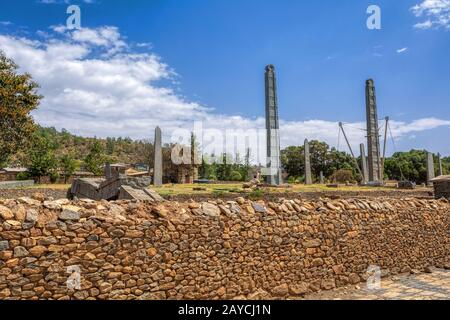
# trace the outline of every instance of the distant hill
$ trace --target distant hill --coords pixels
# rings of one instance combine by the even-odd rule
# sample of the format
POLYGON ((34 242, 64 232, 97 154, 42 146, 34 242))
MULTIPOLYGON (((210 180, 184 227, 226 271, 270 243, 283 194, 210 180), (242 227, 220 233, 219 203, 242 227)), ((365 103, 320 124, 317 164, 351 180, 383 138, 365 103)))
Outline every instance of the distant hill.
MULTIPOLYGON (((59 131, 52 127, 48 128, 38 127, 38 134, 44 137, 50 141, 54 148, 55 154, 59 157, 66 154, 71 154, 77 160, 82 161, 89 152, 90 148, 95 141, 101 144, 105 155, 106 155, 111 163, 120 163, 135 164, 139 163, 148 164, 152 153, 153 145, 150 141, 142 140, 133 140, 127 137, 111 138, 104 139, 93 137, 83 137, 72 134, 65 130, 59 131)), ((25 156, 25 150, 19 152, 11 161, 13 165, 22 163, 25 156)))

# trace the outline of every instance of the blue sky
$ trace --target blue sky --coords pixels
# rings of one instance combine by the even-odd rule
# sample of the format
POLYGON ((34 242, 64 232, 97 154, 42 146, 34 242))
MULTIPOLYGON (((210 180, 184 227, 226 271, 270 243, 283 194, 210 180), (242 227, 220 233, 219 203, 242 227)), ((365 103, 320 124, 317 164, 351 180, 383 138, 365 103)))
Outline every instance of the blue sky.
MULTIPOLYGON (((283 145, 300 144, 305 138, 326 140, 331 145, 337 145, 337 122, 344 121, 355 127, 365 127, 364 83, 367 78, 374 78, 377 89, 380 118, 389 115, 393 120, 393 129, 398 149, 424 148, 450 155, 450 58, 450 0, 349 1, 239 0, 71 1, 81 6, 82 30, 77 34, 62 28, 68 16, 65 11, 70 1, 23 1, 1 1, 0 11, 0 47, 40 82, 45 99, 35 118, 44 125, 51 125, 85 135, 128 135, 135 138, 147 138, 155 125, 161 125, 166 133, 200 119, 217 128, 263 126, 264 106, 264 65, 275 64, 278 78, 279 111, 282 122, 281 137, 283 145), (367 7, 376 3, 381 9, 382 30, 370 30, 366 27, 367 7), (103 84, 87 70, 105 70, 109 64, 115 68, 105 75, 111 79, 103 84), (135 94, 121 91, 120 82, 140 90, 135 94), (142 63, 150 65, 145 76, 137 72, 142 63), (56 43, 60 49, 65 46, 63 57, 54 55, 56 43), (69 80, 73 70, 80 81, 69 80), (30 64, 30 57, 40 57, 39 61, 30 64), (134 62, 132 55, 142 55, 134 62)), ((349 128, 352 144, 364 141, 363 132, 349 128)), ((395 150, 390 143, 389 153, 395 150)))

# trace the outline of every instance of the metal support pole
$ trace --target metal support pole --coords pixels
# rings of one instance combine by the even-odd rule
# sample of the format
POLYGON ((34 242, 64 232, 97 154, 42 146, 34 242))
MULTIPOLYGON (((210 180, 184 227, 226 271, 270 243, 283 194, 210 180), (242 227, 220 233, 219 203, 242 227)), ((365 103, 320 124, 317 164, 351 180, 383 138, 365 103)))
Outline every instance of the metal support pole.
POLYGON ((339 124, 341 131, 342 129, 343 135, 349 148, 355 164, 358 171, 361 176, 364 179, 363 173, 362 172, 357 161, 350 144, 343 127, 343 125, 341 121, 339 124))
POLYGON ((380 172, 380 181, 384 182, 384 176, 385 160, 386 152, 387 138, 388 126, 390 118, 386 116, 385 121, 385 127, 384 140, 383 155, 381 163, 380 172))

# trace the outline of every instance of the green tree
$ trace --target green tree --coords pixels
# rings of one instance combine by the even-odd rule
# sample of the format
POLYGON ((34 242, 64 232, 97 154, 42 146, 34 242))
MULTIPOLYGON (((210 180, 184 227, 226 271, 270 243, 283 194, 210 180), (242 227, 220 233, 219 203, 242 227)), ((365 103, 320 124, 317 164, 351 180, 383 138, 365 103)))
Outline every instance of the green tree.
POLYGON ((224 153, 222 156, 222 160, 221 162, 216 164, 217 167, 216 172, 218 180, 223 181, 229 181, 231 177, 232 166, 231 165, 231 155, 224 153))
POLYGON ((0 52, 0 166, 5 165, 9 158, 20 149, 26 147, 31 139, 35 129, 34 123, 29 113, 38 107, 39 102, 42 97, 37 94, 38 83, 34 82, 29 74, 17 74, 18 67, 12 60, 7 58, 1 50, 0 52))
POLYGON ((333 174, 330 178, 331 180, 339 183, 354 182, 354 175, 352 170, 344 169, 340 169, 333 173, 333 174))
POLYGON ((102 173, 102 167, 107 159, 106 159, 103 148, 99 141, 96 140, 95 139, 90 148, 90 150, 87 156, 85 157, 84 162, 85 168, 90 172, 96 175, 101 175, 102 173))
POLYGON ((239 166, 239 171, 241 174, 243 182, 244 181, 248 180, 249 175, 249 171, 251 168, 251 149, 249 148, 247 148, 245 157, 244 162, 244 164, 239 166))
POLYGON ((388 177, 392 179, 399 180, 404 180, 404 179, 418 183, 422 183, 426 182, 427 178, 426 164, 427 152, 423 150, 412 150, 408 152, 398 152, 394 154, 391 158, 387 158, 385 162, 385 172, 388 177))
MULTIPOLYGON (((358 172, 351 155, 344 152, 339 151, 334 148, 330 148, 326 143, 320 141, 314 140, 310 142, 310 152, 312 173, 316 178, 320 175, 320 171, 323 171, 325 177, 330 177, 337 171, 342 169, 351 171, 353 176, 353 180, 358 180, 358 172)), ((305 166, 304 159, 304 146, 291 146, 281 151, 281 161, 283 167, 289 175, 291 181, 303 181, 304 179, 305 166)))
POLYGON ((329 154, 329 161, 324 172, 325 176, 329 177, 330 176, 339 170, 351 170, 355 180, 358 180, 358 172, 351 155, 345 152, 332 148, 329 154))
POLYGON ((290 177, 294 177, 295 178, 300 177, 304 175, 305 168, 304 157, 304 146, 291 146, 286 148, 281 151, 281 162, 283 167, 290 177))
POLYGON ((109 155, 113 155, 115 150, 115 138, 107 137, 106 146, 106 153, 109 155))
POLYGON ((39 184, 41 181, 41 177, 49 175, 56 170, 57 164, 57 160, 54 153, 54 147, 50 140, 36 134, 33 139, 33 146, 29 150, 28 160, 29 164, 29 171, 32 176, 38 178, 39 184))
POLYGON ((78 163, 75 159, 72 154, 64 154, 60 159, 60 166, 63 172, 64 176, 64 182, 66 183, 68 179, 68 178, 72 177, 75 172, 78 168, 78 163))
POLYGON ((450 157, 444 157, 443 159, 442 157, 443 174, 446 175, 450 174, 450 157))
POLYGON ((217 180, 217 166, 215 163, 211 163, 211 157, 208 155, 203 155, 202 159, 202 163, 199 169, 199 176, 204 179, 217 180))
POLYGON ((309 142, 310 149, 311 167, 312 173, 315 177, 319 177, 321 171, 325 173, 329 170, 327 170, 330 163, 330 158, 329 145, 323 142, 317 140, 313 140, 309 142))

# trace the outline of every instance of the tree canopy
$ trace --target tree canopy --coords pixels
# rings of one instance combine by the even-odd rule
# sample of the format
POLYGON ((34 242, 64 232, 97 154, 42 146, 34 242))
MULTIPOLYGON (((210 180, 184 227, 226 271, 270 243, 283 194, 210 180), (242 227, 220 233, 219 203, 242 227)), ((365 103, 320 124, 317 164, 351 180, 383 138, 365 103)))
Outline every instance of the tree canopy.
MULTIPOLYGON (((358 180, 357 170, 350 155, 344 152, 339 151, 334 148, 330 148, 329 145, 324 142, 313 140, 309 142, 310 147, 311 167, 312 174, 317 181, 321 171, 323 172, 325 177, 331 177, 337 170, 349 170, 353 175, 353 180, 358 180)), ((300 146, 289 146, 281 151, 281 160, 283 168, 289 176, 291 181, 303 181, 304 179, 305 166, 304 155, 304 145, 300 146)))
POLYGON ((42 97, 37 93, 38 84, 32 80, 32 76, 27 73, 23 74, 18 74, 18 67, 12 60, 7 58, 1 50, 0 53, 0 167, 5 165, 11 156, 15 154, 20 149, 28 146, 35 129, 33 120, 30 114, 38 106, 39 102, 42 97))

